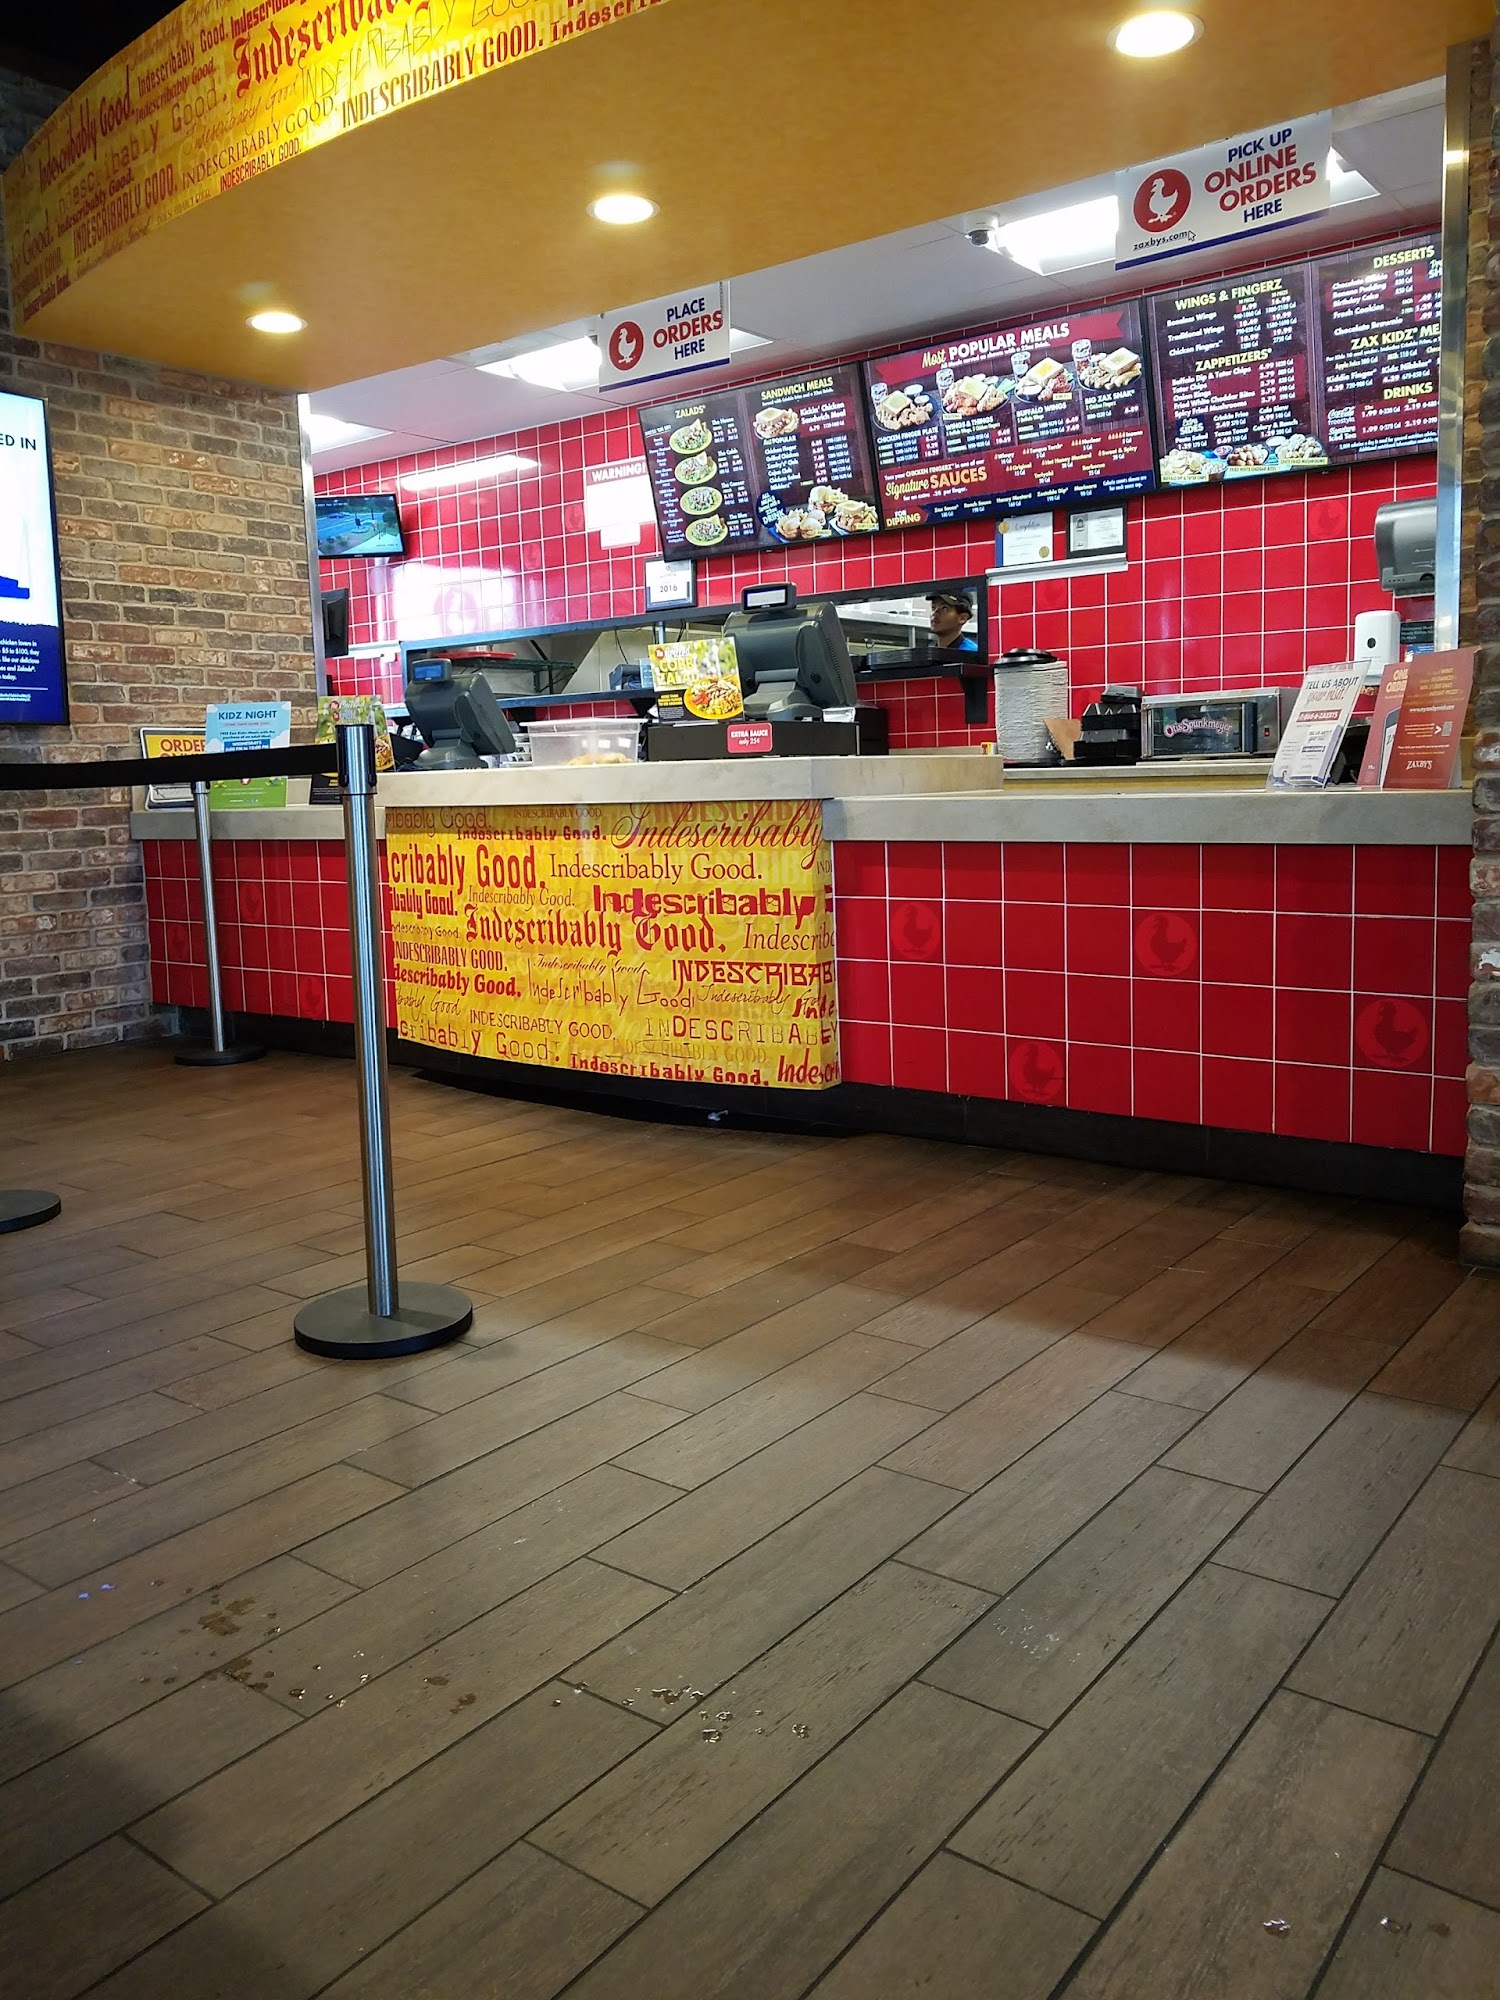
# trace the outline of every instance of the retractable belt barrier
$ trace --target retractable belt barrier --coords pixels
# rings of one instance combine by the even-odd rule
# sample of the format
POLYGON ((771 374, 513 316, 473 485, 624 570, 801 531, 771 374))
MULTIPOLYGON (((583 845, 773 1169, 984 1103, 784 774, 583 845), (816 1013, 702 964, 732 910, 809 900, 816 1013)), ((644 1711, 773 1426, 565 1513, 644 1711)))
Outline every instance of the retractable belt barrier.
MULTIPOLYGON (((304 1349, 334 1358, 389 1357, 435 1348, 465 1332, 472 1321, 472 1303, 454 1287, 425 1283, 400 1286, 396 1262, 385 1011, 380 946, 381 914, 374 804, 376 782, 373 726, 361 723, 337 725, 337 760, 342 792, 350 921, 367 1282, 310 1301, 295 1315, 294 1338, 304 1349)), ((212 879, 208 786, 213 779, 322 774, 329 766, 327 745, 82 764, 59 762, 0 763, 0 797, 8 792, 113 788, 133 784, 191 783, 202 887, 214 1044, 209 1050, 183 1053, 182 1060, 210 1063, 242 1061, 265 1051, 225 1043, 212 879)), ((0 1191, 0 1234, 46 1222, 61 1210, 57 1196, 37 1191, 0 1191)))

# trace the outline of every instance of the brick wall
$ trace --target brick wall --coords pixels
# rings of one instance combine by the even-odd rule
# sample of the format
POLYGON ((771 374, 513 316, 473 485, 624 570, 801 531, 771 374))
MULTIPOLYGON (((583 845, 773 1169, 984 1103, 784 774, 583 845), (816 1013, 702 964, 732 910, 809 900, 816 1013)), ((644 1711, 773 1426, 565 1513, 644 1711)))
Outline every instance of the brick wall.
MULTIPOLYGON (((0 222, 0 389, 46 397, 52 434, 72 719, 69 728, 0 729, 0 759, 58 759, 138 752, 137 725, 201 726, 210 700, 292 697, 300 724, 310 723, 314 684, 299 441, 294 400, 278 392, 16 337, 10 330, 8 267, 0 222)), ((0 796, 0 1058, 146 1036, 154 1031, 140 855, 129 840, 127 793, 62 791, 0 796)), ((0 168, 62 95, 0 68, 0 168)))

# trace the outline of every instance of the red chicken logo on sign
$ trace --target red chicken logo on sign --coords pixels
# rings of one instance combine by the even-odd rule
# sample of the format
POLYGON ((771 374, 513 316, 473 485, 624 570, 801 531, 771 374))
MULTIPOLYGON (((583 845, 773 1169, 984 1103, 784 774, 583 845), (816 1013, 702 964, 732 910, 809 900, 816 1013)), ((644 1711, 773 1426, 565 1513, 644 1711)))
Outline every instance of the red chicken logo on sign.
POLYGON ((630 372, 640 362, 645 345, 642 329, 634 321, 622 320, 611 332, 608 343, 609 358, 614 368, 621 372, 630 372))
POLYGON ((1147 176, 1137 191, 1132 207, 1133 216, 1139 228, 1153 235, 1161 234, 1175 226, 1186 213, 1192 199, 1192 188, 1187 176, 1176 168, 1158 168, 1147 176))

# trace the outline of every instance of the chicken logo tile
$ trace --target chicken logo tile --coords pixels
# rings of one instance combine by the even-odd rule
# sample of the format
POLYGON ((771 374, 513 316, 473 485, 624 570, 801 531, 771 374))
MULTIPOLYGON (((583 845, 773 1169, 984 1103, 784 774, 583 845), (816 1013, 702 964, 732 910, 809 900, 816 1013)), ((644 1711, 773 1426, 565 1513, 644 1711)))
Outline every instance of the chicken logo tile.
POLYGON ((928 961, 938 958, 942 948, 942 921, 940 912, 931 904, 923 902, 903 902, 893 905, 891 912, 891 943, 894 956, 909 960, 928 961))
POLYGON ((1171 978, 1186 976, 1192 972, 1198 960, 1198 940, 1194 926, 1178 913, 1159 911, 1145 916, 1137 925, 1134 936, 1135 959, 1141 971, 1150 976, 1171 978))
POLYGON ((1380 1068, 1402 1070, 1415 1068, 1425 1060, 1430 1044, 1430 1031, 1427 1019, 1418 1007, 1406 999, 1385 997, 1368 1002, 1355 1016, 1354 1037, 1357 1050, 1367 1064, 1380 1068))
POLYGON ((1061 1101, 1065 1086, 1065 1066, 1062 1051, 1053 1044, 1028 1039, 1012 1041, 1009 1052, 1008 1075, 1011 1095, 1024 1101, 1040 1104, 1055 1104, 1061 1101))

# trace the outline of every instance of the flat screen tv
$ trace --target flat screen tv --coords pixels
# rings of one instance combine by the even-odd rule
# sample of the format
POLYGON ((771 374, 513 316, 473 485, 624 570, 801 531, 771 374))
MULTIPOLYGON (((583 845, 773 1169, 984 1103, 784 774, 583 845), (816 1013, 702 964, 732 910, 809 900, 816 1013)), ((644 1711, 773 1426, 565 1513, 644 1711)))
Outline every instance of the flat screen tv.
POLYGON ((45 403, 35 397, 0 393, 0 724, 64 724, 68 719, 56 521, 45 403))
POLYGON ((394 493, 318 496, 316 502, 318 555, 327 558, 372 557, 399 557, 405 555, 405 543, 394 493))

